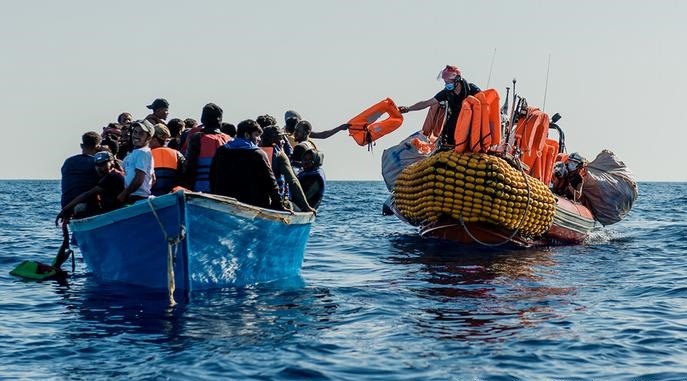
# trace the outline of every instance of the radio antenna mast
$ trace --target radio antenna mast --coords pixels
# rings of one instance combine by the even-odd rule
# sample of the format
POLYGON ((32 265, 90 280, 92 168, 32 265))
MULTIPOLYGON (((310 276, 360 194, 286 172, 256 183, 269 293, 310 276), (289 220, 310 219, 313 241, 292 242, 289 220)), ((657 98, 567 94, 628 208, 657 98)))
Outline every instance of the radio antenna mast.
POLYGON ((495 58, 496 51, 496 47, 493 52, 492 57, 489 74, 486 88, 489 88, 489 86, 492 74, 495 58))
POLYGON ((548 58, 547 69, 545 85, 545 89, 543 102, 542 111, 545 112, 546 103, 548 86, 549 77, 550 65, 551 59, 551 55, 549 52, 548 58))

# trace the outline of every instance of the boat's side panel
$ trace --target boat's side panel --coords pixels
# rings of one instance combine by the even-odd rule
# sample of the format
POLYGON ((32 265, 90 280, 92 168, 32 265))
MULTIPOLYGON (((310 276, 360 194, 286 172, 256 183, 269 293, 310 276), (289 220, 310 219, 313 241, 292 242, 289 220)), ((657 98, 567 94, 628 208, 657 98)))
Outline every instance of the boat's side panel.
POLYGON ((575 244, 582 243, 593 229, 595 225, 593 215, 590 210, 581 204, 573 202, 562 197, 557 197, 556 213, 551 226, 546 234, 546 239, 555 244, 575 244))
MULTIPOLYGON (((167 268, 168 246, 160 226, 148 203, 143 202, 103 215, 72 222, 72 230, 88 268, 99 278, 110 281, 118 281, 163 289, 167 288, 167 268)), ((155 209, 167 232, 171 236, 178 235, 181 222, 177 196, 173 194, 156 198, 153 202, 155 209)), ((180 290, 185 288, 185 267, 182 242, 179 247, 174 268, 175 274, 175 287, 180 290)))
POLYGON ((309 220, 305 223, 294 223, 286 219, 265 218, 258 213, 237 213, 234 206, 227 205, 209 204, 201 200, 189 200, 187 207, 188 235, 193 238, 188 242, 189 252, 189 273, 191 289, 203 289, 227 286, 239 286, 294 276, 299 274, 311 225, 309 220))

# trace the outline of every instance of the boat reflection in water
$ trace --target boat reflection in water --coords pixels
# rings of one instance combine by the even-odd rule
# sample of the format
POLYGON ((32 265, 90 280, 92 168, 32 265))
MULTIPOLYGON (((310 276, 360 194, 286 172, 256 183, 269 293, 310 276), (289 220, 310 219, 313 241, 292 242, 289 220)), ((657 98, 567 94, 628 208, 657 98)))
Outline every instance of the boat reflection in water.
POLYGON ((413 316, 422 334, 449 339, 472 340, 503 340, 521 330, 536 327, 549 320, 562 318, 556 306, 568 306, 576 290, 572 287, 560 287, 554 284, 556 276, 556 263, 550 251, 544 248, 501 251, 483 250, 474 246, 461 246, 449 241, 428 240, 409 235, 391 238, 391 244, 402 254, 388 257, 392 263, 408 266, 407 281, 416 286, 411 289, 419 296, 416 309, 423 312, 413 316))

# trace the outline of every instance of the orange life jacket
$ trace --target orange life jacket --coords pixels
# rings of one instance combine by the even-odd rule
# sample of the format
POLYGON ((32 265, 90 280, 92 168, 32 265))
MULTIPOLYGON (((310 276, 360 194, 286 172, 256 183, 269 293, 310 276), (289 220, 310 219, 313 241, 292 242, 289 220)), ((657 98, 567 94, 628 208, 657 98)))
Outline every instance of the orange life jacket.
POLYGON ((403 123, 403 117, 398 108, 390 98, 386 98, 365 110, 348 122, 350 124, 349 133, 360 146, 372 143, 379 138, 397 129, 403 123), (381 121, 377 121, 383 114, 388 114, 388 118, 381 121))
POLYGON ((443 128, 444 122, 446 115, 446 107, 442 107, 441 103, 436 103, 430 107, 422 128, 422 133, 429 138, 433 137, 431 136, 439 137, 443 128))
POLYGON ((500 143, 501 137, 501 125, 499 107, 499 97, 498 92, 494 89, 488 89, 478 93, 473 96, 468 96, 462 103, 459 117, 456 123, 454 134, 455 145, 454 150, 459 153, 468 151, 473 152, 487 152, 495 150, 500 143))
MULTIPOLYGON (((529 107, 525 117, 520 119, 517 124, 515 130, 515 146, 519 147, 522 153, 521 161, 532 170, 537 157, 541 157, 548 136, 549 120, 549 116, 537 108, 529 107)), ((529 174, 533 175, 531 170, 529 174)))

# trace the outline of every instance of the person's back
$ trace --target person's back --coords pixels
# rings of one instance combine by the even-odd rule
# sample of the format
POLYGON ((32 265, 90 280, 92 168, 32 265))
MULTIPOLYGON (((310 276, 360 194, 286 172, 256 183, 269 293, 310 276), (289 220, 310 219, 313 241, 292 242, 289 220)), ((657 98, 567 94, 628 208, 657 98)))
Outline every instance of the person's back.
POLYGON ((210 171, 210 187, 212 193, 235 198, 241 202, 261 207, 283 210, 278 192, 278 187, 265 152, 258 148, 256 142, 262 131, 257 123, 251 120, 247 120, 239 123, 237 138, 217 149, 210 171))
MULTIPOLYGON (((82 193, 90 189, 97 184, 99 177, 95 169, 95 165, 93 156, 96 152, 101 140, 100 135, 95 132, 87 132, 82 137, 82 144, 81 142, 82 153, 66 159, 61 168, 61 206, 63 207, 70 203, 73 199, 82 193)), ((89 208, 94 206, 95 199, 87 201, 89 208)))
POLYGON ((210 192, 209 178, 210 167, 217 148, 223 145, 230 140, 229 136, 221 132, 220 128, 222 121, 222 117, 223 111, 219 106, 213 103, 207 103, 202 110, 201 120, 203 127, 200 133, 190 136, 188 148, 186 167, 186 182, 193 191, 202 192, 210 192))

